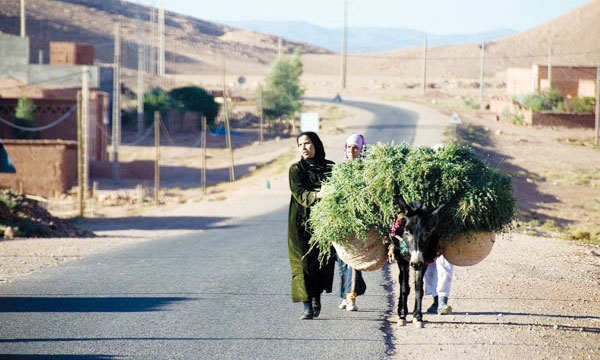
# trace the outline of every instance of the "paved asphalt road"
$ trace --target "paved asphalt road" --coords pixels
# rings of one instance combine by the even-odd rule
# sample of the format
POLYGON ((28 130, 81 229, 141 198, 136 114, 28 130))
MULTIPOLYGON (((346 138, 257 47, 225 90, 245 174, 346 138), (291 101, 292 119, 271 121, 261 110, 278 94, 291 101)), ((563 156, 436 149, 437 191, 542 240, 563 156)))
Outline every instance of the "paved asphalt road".
MULTIPOLYGON (((335 293, 323 295, 323 312, 317 320, 300 322, 301 304, 291 303, 289 267, 285 237, 287 224, 287 206, 261 217, 221 223, 190 235, 151 241, 38 272, 0 287, 0 359, 86 359, 383 359, 393 351, 393 331, 386 319, 390 312, 392 281, 387 270, 364 273, 368 292, 359 298, 360 311, 351 313, 337 309, 339 299, 335 293)), ((365 137, 370 141, 413 140, 418 117, 416 112, 388 106, 348 101, 343 104, 377 112, 365 137)))

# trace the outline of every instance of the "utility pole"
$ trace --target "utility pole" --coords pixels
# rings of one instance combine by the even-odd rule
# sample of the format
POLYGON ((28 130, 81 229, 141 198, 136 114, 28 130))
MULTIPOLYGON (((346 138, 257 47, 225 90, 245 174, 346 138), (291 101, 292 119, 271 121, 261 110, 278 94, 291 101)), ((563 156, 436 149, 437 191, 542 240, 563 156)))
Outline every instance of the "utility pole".
POLYGON ((165 75, 165 47, 164 40, 165 24, 164 1, 165 0, 161 0, 160 6, 158 12, 158 43, 159 47, 158 64, 158 75, 163 76, 165 75))
POLYGON ((80 167, 79 188, 80 216, 84 217, 85 207, 85 201, 87 192, 88 172, 88 116, 89 108, 88 104, 89 98, 89 70, 88 66, 82 66, 82 86, 81 95, 80 118, 80 131, 78 132, 80 136, 78 140, 80 144, 78 147, 81 151, 80 154, 81 160, 80 167))
POLYGON ((233 153, 230 132, 230 126, 228 110, 227 101, 226 86, 225 75, 226 71, 225 62, 225 57, 223 57, 223 107, 225 119, 226 135, 226 146, 228 150, 230 157, 230 164, 229 173, 231 182, 235 181, 234 164, 233 153))
POLYGON ((120 143, 121 122, 120 103, 121 88, 120 79, 120 55, 121 51, 120 32, 120 26, 118 22, 115 25, 114 54, 113 77, 113 111, 112 134, 112 179, 120 179, 120 173, 118 155, 120 143))
POLYGON ((341 85, 342 89, 346 89, 346 63, 347 41, 347 20, 348 4, 348 0, 344 0, 344 27, 343 32, 342 55, 342 62, 341 81, 341 85))
POLYGON ((260 107, 260 142, 262 142, 264 141, 263 115, 264 110, 263 101, 263 92, 262 85, 259 86, 260 107))
POLYGON ((206 177, 206 173, 207 155, 206 151, 207 147, 206 143, 207 123, 206 116, 202 116, 202 130, 201 128, 202 134, 201 138, 202 144, 202 163, 201 178, 203 192, 206 194, 207 190, 206 177))
POLYGON ((22 37, 26 37, 26 11, 25 13, 26 8, 25 4, 25 0, 21 0, 20 3, 20 36, 22 37))
POLYGON ((426 83, 426 65, 427 45, 427 34, 424 34, 423 44, 422 49, 422 74, 421 89, 421 93, 425 95, 426 83))
POLYGON ((156 53, 157 47, 155 42, 158 37, 158 31, 156 26, 157 18, 156 14, 155 1, 152 1, 152 5, 150 9, 150 46, 148 50, 149 56, 149 73, 156 74, 157 72, 156 62, 157 58, 157 51, 156 53))
POLYGON ((143 103, 144 85, 144 78, 145 58, 143 42, 143 24, 141 20, 141 8, 138 1, 138 9, 137 13, 138 29, 138 61, 137 84, 137 133, 139 137, 143 131, 144 113, 143 103))
POLYGON ((154 125, 155 147, 155 151, 154 186, 154 200, 157 205, 159 202, 160 176, 160 123, 161 121, 159 112, 155 110, 154 115, 154 125))
POLYGON ((481 46, 481 51, 480 72, 480 86, 479 99, 480 107, 483 103, 483 99, 484 79, 484 61, 485 45, 484 41, 482 41, 481 46))
POLYGON ((280 37, 278 37, 278 60, 280 60, 282 55, 282 38, 280 37))
POLYGON ((597 66, 596 92, 596 97, 595 104, 596 102, 595 111, 595 146, 598 147, 599 145, 600 122, 600 66, 597 66))
POLYGON ((548 71, 548 86, 551 90, 552 86, 552 63, 551 59, 552 55, 552 51, 551 46, 549 46, 548 51, 548 68, 547 73, 548 71))
POLYGON ((77 94, 77 174, 78 192, 79 214, 82 218, 84 214, 84 206, 85 199, 83 189, 84 180, 83 155, 82 116, 82 91, 78 91, 77 94))

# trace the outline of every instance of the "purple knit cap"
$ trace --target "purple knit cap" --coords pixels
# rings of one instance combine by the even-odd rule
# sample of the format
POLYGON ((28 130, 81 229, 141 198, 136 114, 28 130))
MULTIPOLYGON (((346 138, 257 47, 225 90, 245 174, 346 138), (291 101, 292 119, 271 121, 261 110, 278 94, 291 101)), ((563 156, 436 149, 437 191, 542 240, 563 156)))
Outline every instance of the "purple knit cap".
POLYGON ((356 145, 361 151, 360 157, 363 158, 365 157, 366 142, 363 135, 355 133, 356 134, 351 134, 347 139, 344 148, 344 162, 348 160, 347 151, 348 146, 356 145))

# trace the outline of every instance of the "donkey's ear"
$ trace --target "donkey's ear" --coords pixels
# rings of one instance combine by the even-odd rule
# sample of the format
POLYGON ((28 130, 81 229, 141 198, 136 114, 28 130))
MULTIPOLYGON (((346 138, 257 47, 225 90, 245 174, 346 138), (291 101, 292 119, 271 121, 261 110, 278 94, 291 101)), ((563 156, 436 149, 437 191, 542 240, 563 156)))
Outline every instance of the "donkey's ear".
POLYGON ((395 197, 395 200, 400 207, 402 212, 406 214, 408 212, 409 208, 406 203, 402 195, 399 195, 395 197))
POLYGON ((439 221, 439 212, 444 208, 446 204, 441 204, 441 205, 437 207, 434 211, 432 211, 430 218, 432 222, 434 227, 432 230, 436 228, 437 228, 439 221))

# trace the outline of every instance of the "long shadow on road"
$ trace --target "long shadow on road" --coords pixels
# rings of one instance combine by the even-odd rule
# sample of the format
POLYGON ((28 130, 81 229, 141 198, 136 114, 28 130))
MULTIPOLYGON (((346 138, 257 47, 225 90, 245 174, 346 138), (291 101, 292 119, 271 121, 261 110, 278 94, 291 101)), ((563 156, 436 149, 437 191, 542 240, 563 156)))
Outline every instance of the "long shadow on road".
POLYGON ((19 312, 17 313, 25 312, 29 313, 38 312, 87 312, 137 312, 164 311, 170 306, 179 302, 193 300, 192 298, 178 297, 0 297, 0 313, 19 312))

